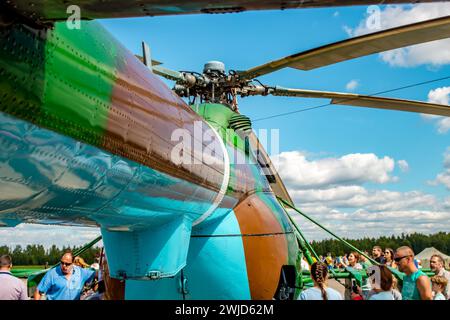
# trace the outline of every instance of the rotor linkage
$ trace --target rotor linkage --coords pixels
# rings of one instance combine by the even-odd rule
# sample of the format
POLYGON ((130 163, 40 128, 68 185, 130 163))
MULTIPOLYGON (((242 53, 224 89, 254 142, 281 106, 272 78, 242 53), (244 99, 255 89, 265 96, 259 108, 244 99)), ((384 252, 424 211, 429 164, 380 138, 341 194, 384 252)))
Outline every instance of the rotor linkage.
POLYGON ((267 87, 252 84, 252 80, 242 79, 232 70, 227 74, 225 70, 225 65, 219 61, 210 61, 205 64, 202 74, 194 72, 180 72, 174 71, 158 66, 154 66, 154 72, 168 79, 177 81, 173 89, 180 97, 195 98, 200 97, 202 102, 219 103, 229 105, 233 110, 237 110, 237 102, 236 97, 239 96, 243 97, 251 95, 267 95, 267 87))

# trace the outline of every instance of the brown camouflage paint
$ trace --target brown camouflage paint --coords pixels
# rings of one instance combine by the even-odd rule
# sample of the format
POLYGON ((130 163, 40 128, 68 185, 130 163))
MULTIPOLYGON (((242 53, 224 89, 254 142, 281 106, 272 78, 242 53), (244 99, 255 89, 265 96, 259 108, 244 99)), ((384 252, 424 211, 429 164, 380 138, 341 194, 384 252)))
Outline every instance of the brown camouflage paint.
MULTIPOLYGON (((194 136, 194 122, 202 123, 202 134, 209 128, 203 119, 162 83, 160 79, 149 71, 135 56, 124 49, 124 63, 118 67, 117 78, 113 87, 110 110, 103 144, 106 149, 157 170, 193 183, 214 191, 219 191, 223 179, 224 165, 222 159, 218 159, 219 164, 212 165, 202 164, 174 164, 171 158, 172 149, 181 141, 171 141, 172 132, 178 129, 185 129, 189 134, 193 143, 194 138, 202 138, 194 136)), ((192 194, 193 190, 171 190, 180 195, 192 194)), ((203 149, 210 143, 203 142, 203 149)), ((215 148, 221 148, 217 140, 215 148)), ((201 193, 197 193, 203 201, 201 193)))
POLYGON ((268 300, 272 299, 276 290, 279 280, 280 271, 283 265, 287 264, 288 260, 288 245, 284 231, 268 206, 254 193, 238 204, 234 210, 241 230, 246 261, 250 290, 252 299, 259 299, 268 300))

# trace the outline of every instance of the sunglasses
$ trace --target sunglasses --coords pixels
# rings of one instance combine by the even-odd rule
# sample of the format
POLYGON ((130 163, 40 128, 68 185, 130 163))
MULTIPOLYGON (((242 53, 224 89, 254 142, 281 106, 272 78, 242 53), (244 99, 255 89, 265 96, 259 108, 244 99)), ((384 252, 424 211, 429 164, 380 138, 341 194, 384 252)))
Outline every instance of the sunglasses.
POLYGON ((69 263, 66 263, 62 261, 60 261, 60 264, 65 266, 69 266, 72 265, 73 262, 69 263))
POLYGON ((394 261, 398 263, 399 262, 404 258, 412 256, 410 255, 404 255, 406 256, 398 257, 394 258, 394 261))

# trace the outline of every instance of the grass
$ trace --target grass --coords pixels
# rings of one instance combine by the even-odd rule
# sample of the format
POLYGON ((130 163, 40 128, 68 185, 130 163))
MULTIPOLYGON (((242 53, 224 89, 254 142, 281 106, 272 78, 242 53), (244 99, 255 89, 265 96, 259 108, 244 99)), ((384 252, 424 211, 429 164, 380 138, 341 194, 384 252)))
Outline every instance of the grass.
POLYGON ((20 269, 31 269, 40 270, 45 268, 45 266, 43 265, 13 265, 13 270, 20 269))

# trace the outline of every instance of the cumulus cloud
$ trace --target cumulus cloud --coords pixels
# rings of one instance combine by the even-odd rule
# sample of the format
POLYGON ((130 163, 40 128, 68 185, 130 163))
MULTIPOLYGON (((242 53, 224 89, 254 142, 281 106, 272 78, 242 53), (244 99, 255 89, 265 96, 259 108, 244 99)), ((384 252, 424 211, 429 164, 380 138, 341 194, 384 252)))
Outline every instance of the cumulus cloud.
POLYGON ((378 158, 374 153, 364 154, 358 153, 345 155, 338 158, 327 158, 316 160, 312 160, 308 159, 306 154, 298 151, 292 151, 282 153, 273 157, 273 162, 280 171, 283 176, 285 183, 294 188, 313 188, 336 185, 362 184, 367 182, 371 182, 380 184, 397 181, 398 178, 391 175, 395 166, 395 160, 389 157, 378 158))
POLYGON ((442 204, 443 208, 447 210, 450 210, 450 196, 445 199, 444 200, 442 204))
POLYGON ((407 172, 409 169, 409 165, 407 161, 403 160, 399 160, 398 162, 397 160, 397 163, 399 167, 402 172, 407 172))
MULTIPOLYGON (((385 9, 380 11, 379 19, 377 24, 367 23, 372 18, 364 19, 355 29, 345 26, 344 29, 351 37, 374 32, 399 26, 450 15, 450 6, 444 2, 438 3, 426 3, 409 6, 404 6, 388 5, 385 9), (375 25, 380 27, 376 30, 372 27, 375 25)), ((450 63, 450 39, 444 39, 393 50, 381 53, 382 60, 392 66, 403 67, 412 67, 420 65, 429 65, 437 67, 450 63)))
POLYGON ((448 169, 450 169, 450 148, 449 146, 444 154, 444 167, 448 169))
MULTIPOLYGON (((440 87, 442 88, 437 88, 429 91, 428 96, 428 102, 433 103, 445 105, 450 105, 450 87, 440 87)), ((422 118, 434 122, 437 128, 439 134, 443 134, 447 133, 450 129, 450 117, 446 117, 434 115, 421 114, 422 118)))
POLYGON ((446 117, 439 120, 437 124, 438 128, 438 132, 442 134, 443 134, 447 133, 450 129, 450 117, 446 117))
POLYGON ((297 190, 291 190, 290 194, 296 202, 303 205, 312 206, 319 203, 328 207, 337 208, 365 208, 370 211, 401 210, 419 208, 427 209, 432 208, 434 209, 439 208, 439 203, 435 196, 416 191, 404 192, 400 192, 384 190, 369 190, 360 186, 340 186, 335 188, 321 189, 297 190))
MULTIPOLYGON (((450 190, 450 148, 449 146, 444 154, 444 162, 443 160, 444 171, 436 176, 435 180, 429 182, 429 184, 434 185, 438 185, 442 184, 443 185, 449 190, 450 190)), ((450 201, 450 198, 446 199, 450 201)))
POLYGON ((17 245, 25 246, 29 244, 40 244, 47 248, 51 247, 54 244, 60 247, 65 246, 78 246, 83 245, 91 241, 100 235, 100 228, 55 226, 28 224, 22 223, 13 228, 0 228, 0 245, 6 245, 10 247, 14 247, 17 245))
POLYGON ((428 94, 428 102, 433 103, 445 105, 449 105, 450 103, 450 87, 441 87, 430 91, 428 94))
POLYGON ((354 36, 353 33, 354 32, 352 28, 348 26, 345 25, 344 24, 343 29, 347 34, 349 37, 353 37, 354 36))
POLYGON ((438 174, 434 182, 434 184, 441 184, 445 186, 446 186, 447 189, 450 190, 450 170, 447 170, 443 172, 438 174))
POLYGON ((353 91, 357 88, 359 84, 358 80, 352 80, 346 84, 346 89, 349 91, 353 91))
MULTIPOLYGON (((282 153, 273 159, 280 161, 279 172, 293 200, 302 211, 341 236, 352 238, 367 236, 376 236, 413 232, 431 233, 450 229, 450 198, 443 200, 434 195, 415 190, 403 192, 381 189, 369 189, 365 184, 369 184, 373 188, 373 184, 383 185, 397 180, 392 175, 396 162, 402 171, 408 170, 409 166, 406 160, 395 160, 387 156, 382 158, 372 154, 350 154, 335 158, 325 158, 312 160, 312 155, 305 152, 292 151, 282 153)), ((291 213, 301 224, 302 229, 309 239, 322 239, 330 236, 297 214, 291 213)), ((450 165, 450 155, 445 161, 450 165)))

